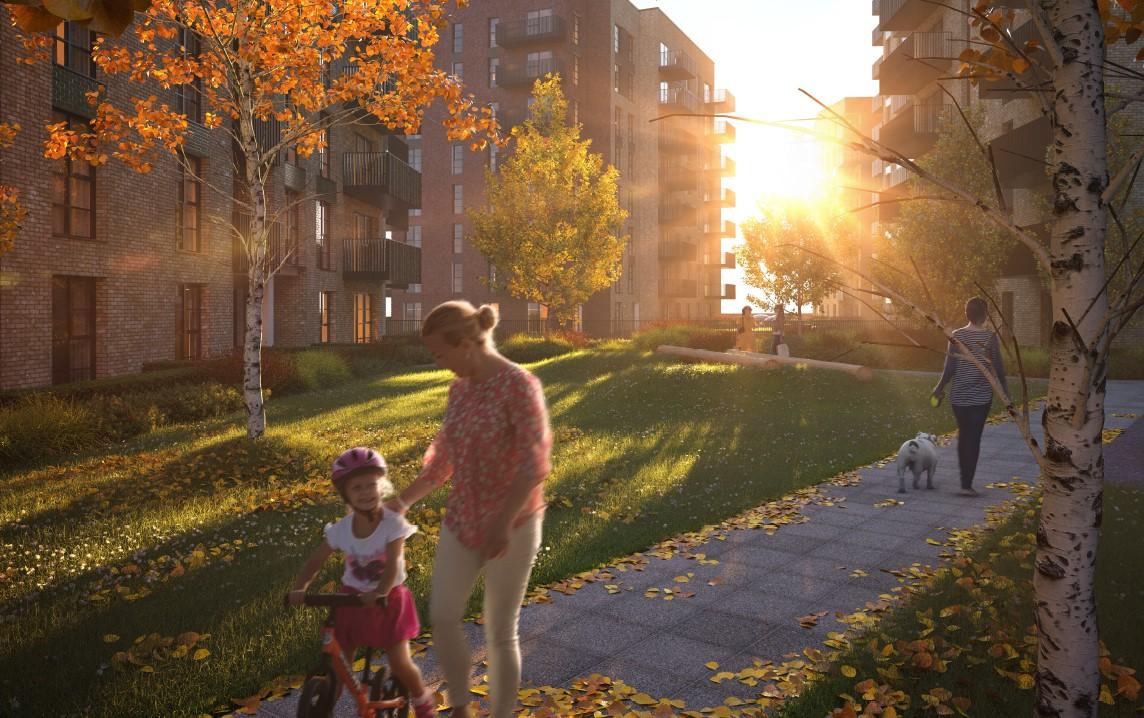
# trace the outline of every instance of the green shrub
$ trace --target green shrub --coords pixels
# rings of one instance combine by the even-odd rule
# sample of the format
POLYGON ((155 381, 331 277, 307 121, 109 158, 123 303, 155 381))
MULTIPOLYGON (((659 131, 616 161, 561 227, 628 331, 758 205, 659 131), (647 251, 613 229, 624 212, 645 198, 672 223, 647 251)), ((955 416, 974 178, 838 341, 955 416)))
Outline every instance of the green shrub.
POLYGON ((320 349, 312 349, 296 353, 293 358, 295 374, 299 387, 303 390, 310 391, 326 387, 347 381, 351 378, 352 374, 346 361, 338 354, 320 349))
POLYGON ((659 345, 671 345, 713 351, 726 351, 735 345, 736 332, 695 325, 680 324, 674 325, 656 326, 635 334, 632 340, 637 347, 644 351, 654 351, 659 345))
POLYGON ((0 459, 6 465, 42 462, 63 454, 79 451, 96 446, 101 440, 98 420, 90 408, 76 402, 46 394, 32 394, 0 410, 0 459))
POLYGON ((201 420, 225 415, 243 408, 244 404, 242 395, 237 386, 226 386, 212 382, 199 385, 184 385, 173 387, 168 391, 154 395, 158 409, 162 414, 166 423, 181 423, 201 420))
POLYGON ((546 337, 521 334, 516 334, 506 339, 498 344, 498 349, 504 356, 517 363, 531 363, 573 352, 575 348, 571 340, 555 335, 546 337))
POLYGON ((149 432, 166 422, 166 416, 149 394, 134 393, 121 396, 99 396, 91 398, 86 404, 97 418, 100 436, 106 441, 120 441, 149 432))
MULTIPOLYGON (((261 359, 261 384, 264 389, 268 389, 275 394, 285 394, 299 389, 300 385, 297 378, 294 356, 288 352, 272 349, 263 349, 261 359)), ((206 362, 206 374, 212 380, 223 385, 241 387, 243 380, 243 359, 241 351, 236 351, 226 357, 206 362)))

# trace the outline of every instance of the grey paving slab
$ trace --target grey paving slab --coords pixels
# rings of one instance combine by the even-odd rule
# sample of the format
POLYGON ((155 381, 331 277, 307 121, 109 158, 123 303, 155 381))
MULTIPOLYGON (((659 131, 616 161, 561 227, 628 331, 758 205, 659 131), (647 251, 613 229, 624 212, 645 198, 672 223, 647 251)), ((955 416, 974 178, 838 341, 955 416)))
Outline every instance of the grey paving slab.
MULTIPOLYGON (((587 612, 578 612, 575 620, 566 621, 543 633, 540 637, 546 640, 565 645, 590 647, 594 651, 612 654, 647 639, 650 634, 649 629, 643 625, 630 623, 587 612)), ((642 601, 642 597, 637 598, 642 601)))
MULTIPOLYGON (((714 607, 699 614, 692 620, 682 622, 666 629, 665 633, 686 638, 715 644, 736 653, 746 648, 777 628, 777 626, 737 614, 723 612, 714 607)), ((648 642, 649 647, 656 641, 648 642)))
POLYGON ((527 686, 556 685, 589 672, 596 666, 608 659, 608 654, 595 652, 586 646, 572 646, 541 637, 522 642, 521 648, 522 658, 522 683, 527 686))

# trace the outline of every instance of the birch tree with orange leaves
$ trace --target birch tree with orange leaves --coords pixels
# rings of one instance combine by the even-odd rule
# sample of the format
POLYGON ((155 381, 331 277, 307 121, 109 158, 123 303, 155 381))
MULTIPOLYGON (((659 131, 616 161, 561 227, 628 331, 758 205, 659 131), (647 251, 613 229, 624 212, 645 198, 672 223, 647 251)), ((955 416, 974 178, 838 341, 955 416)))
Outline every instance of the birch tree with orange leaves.
MULTIPOLYGON (((181 151, 189 131, 188 118, 159 97, 163 90, 195 94, 200 102, 205 129, 229 134, 237 150, 234 203, 251 220, 243 233, 232 227, 247 256, 248 298, 245 307, 244 371, 243 386, 250 438, 262 435, 267 429, 261 384, 262 308, 267 284, 277 267, 270 265, 267 185, 275 158, 291 147, 303 158, 326 146, 331 129, 368 120, 395 132, 417 133, 427 106, 438 100, 446 107, 445 125, 451 140, 483 144, 496 130, 491 112, 465 95, 458 79, 434 67, 433 49, 452 3, 447 0, 338 0, 332 3, 300 0, 157 0, 136 16, 133 25, 120 38, 98 37, 92 54, 104 84, 87 97, 95 112, 88 128, 51 124, 44 153, 50 158, 70 157, 98 164, 114 160, 145 173, 162 155, 179 159, 194 176, 181 151), (118 99, 129 89, 128 98, 113 101, 106 88, 114 82, 118 99)), ((34 54, 50 46, 51 38, 39 34, 26 39, 34 54)), ((212 189, 231 197, 230 187, 212 189)))

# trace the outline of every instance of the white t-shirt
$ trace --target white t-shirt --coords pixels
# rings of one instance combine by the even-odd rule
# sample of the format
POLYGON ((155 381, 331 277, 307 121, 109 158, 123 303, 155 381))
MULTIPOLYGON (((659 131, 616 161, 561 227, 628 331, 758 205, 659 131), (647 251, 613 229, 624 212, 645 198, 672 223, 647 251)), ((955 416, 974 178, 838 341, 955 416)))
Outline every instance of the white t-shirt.
MULTIPOLYGON (((353 513, 334 523, 327 525, 325 529, 325 540, 331 548, 344 554, 345 560, 345 569, 342 580, 344 585, 362 592, 372 591, 377 588, 386 562, 386 551, 388 544, 395 540, 407 538, 419 530, 401 515, 391 511, 384 511, 382 518, 376 529, 368 538, 360 539, 355 537, 352 530, 353 513)), ((395 586, 403 583, 406 577, 403 557, 399 566, 395 586)))

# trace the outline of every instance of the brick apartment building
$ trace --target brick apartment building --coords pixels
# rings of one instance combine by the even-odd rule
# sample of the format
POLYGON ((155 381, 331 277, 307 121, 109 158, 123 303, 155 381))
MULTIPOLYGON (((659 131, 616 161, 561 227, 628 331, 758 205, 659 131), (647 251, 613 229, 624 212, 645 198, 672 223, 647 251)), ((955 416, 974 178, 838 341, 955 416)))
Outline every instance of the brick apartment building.
MULTIPOLYGON (((941 118, 952 110, 951 100, 939 86, 938 79, 962 107, 983 104, 985 124, 980 137, 992 150, 1001 191, 1012 220, 1019 225, 1037 227, 1047 242, 1050 187, 1043 159, 1051 139, 1051 125, 1037 97, 1007 80, 972 85, 967 79, 950 79, 957 71, 956 58, 971 40, 966 15, 973 3, 959 0, 955 9, 925 0, 874 0, 872 8, 879 21, 872 34, 873 45, 883 47, 883 55, 873 64, 873 78, 879 82, 879 95, 874 98, 875 125, 873 137, 913 157, 921 156, 935 145, 941 118)), ((1045 344, 1052 319, 1047 287, 1029 251, 1014 242, 1014 250, 994 283, 996 296, 1020 343, 1031 345, 1045 344)), ((872 164, 875 188, 880 186, 882 198, 901 196, 908 174, 904 168, 874 160, 872 164)), ((997 0, 991 4, 1018 12, 1011 38, 1020 46, 1039 35, 1023 0, 997 0)), ((1120 44, 1109 48, 1110 58, 1134 67, 1136 50, 1120 44)), ((880 205, 878 221, 892 221, 900 204, 880 205)), ((1125 132, 1140 132, 1144 119, 1136 109, 1125 132)), ((1137 342, 1144 334, 1137 325, 1123 339, 1137 342)), ((1035 59, 1045 50, 1034 49, 1031 56, 1035 59)), ((1025 88, 1035 81, 1030 70, 1025 88)), ((1134 196, 1130 204, 1138 207, 1141 201, 1134 196)), ((1108 84, 1126 82, 1109 78, 1108 84)))
MULTIPOLYGON (((51 161, 43 157, 44 126, 53 121, 86 122, 93 114, 83 95, 97 86, 88 30, 65 23, 57 33, 55 63, 29 66, 16 61, 23 49, 6 21, 0 29, 0 117, 23 126, 13 148, 4 152, 0 181, 18 187, 28 215, 13 250, 0 256, 0 389, 32 387, 139 371, 149 361, 217 357, 242 345, 246 283, 245 256, 229 225, 242 226, 245 220, 230 197, 212 188, 232 188, 235 160, 229 136, 222 130, 210 131, 194 121, 203 115, 194 93, 154 91, 192 119, 186 149, 200 182, 172 158, 163 157, 149 174, 138 174, 114 161, 97 168, 69 160, 51 161)), ((266 290, 264 340, 269 346, 304 346, 321 342, 368 342, 382 330, 388 291, 420 280, 420 249, 401 243, 410 209, 420 204, 420 174, 409 165, 407 143, 375 125, 333 129, 328 150, 303 160, 288 152, 275 166, 269 189, 272 213, 294 204, 272 227, 271 254, 287 261, 266 290)), ((111 77, 108 91, 122 100, 128 89, 111 77)))
MULTIPOLYGON (((440 66, 463 78, 469 91, 494 107, 503 127, 523 122, 534 80, 552 71, 561 74, 571 121, 578 121, 594 150, 620 171, 620 202, 630 214, 624 231, 632 239, 623 256, 622 276, 612 287, 596 294, 582 309, 582 328, 593 335, 625 332, 641 320, 717 318, 722 298, 733 298, 734 286, 722 283, 722 269, 733 266, 733 258, 723 251, 723 240, 734 236, 734 224, 721 219, 721 208, 734 206, 735 194, 722 186, 722 178, 734 175, 734 161, 722 152, 722 144, 735 140, 735 127, 725 121, 696 117, 674 117, 656 122, 649 120, 670 113, 714 113, 734 110, 734 96, 714 87, 714 63, 659 9, 638 10, 626 0, 484 0, 459 11, 436 49, 440 66)), ((506 159, 504 151, 471 152, 464 143, 449 143, 439 123, 427 122, 422 135, 409 138, 411 163, 424 174, 422 209, 411 216, 407 242, 422 249, 425 269, 422 282, 394 295, 394 319, 408 330, 436 303, 455 298, 496 303, 508 328, 540 324, 545 308, 488 291, 489 262, 466 241, 471 228, 464 211, 484 202, 484 169, 506 159)))

